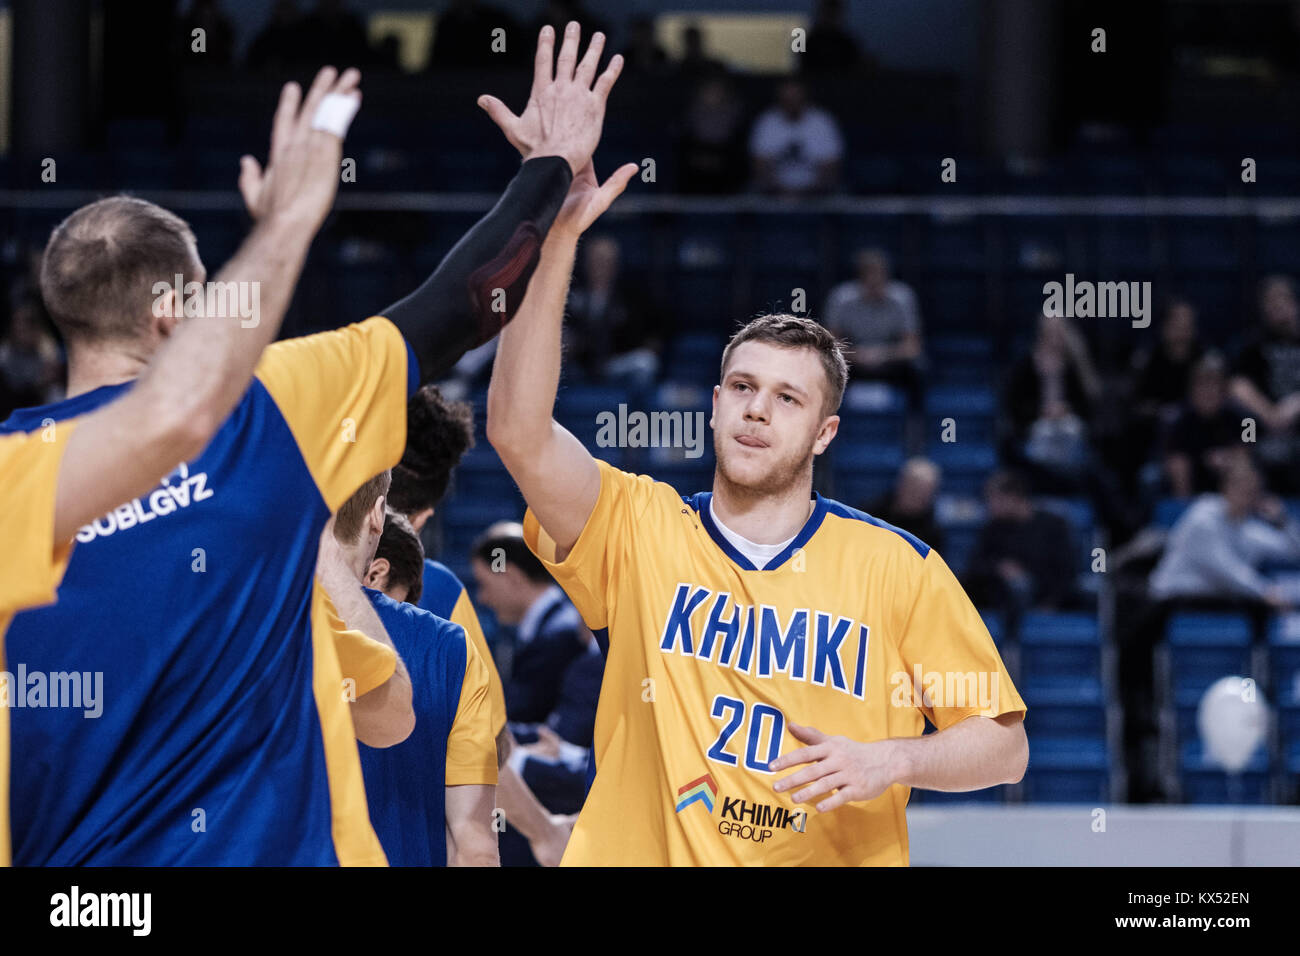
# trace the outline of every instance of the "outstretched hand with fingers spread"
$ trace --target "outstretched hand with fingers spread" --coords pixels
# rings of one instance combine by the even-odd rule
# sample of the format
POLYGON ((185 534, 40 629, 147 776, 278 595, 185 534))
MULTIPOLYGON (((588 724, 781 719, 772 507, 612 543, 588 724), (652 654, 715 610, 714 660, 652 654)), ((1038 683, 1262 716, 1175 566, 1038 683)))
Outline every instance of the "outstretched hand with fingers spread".
POLYGON ((588 165, 600 138, 608 95, 622 69, 624 59, 616 54, 598 78, 596 72, 606 37, 599 31, 593 35, 585 55, 578 61, 581 28, 575 21, 567 25, 560 51, 553 68, 554 32, 550 26, 542 27, 535 56, 533 85, 523 113, 517 116, 496 97, 484 94, 477 100, 525 160, 536 156, 557 155, 567 160, 575 177, 588 165))
POLYGON ((332 66, 319 71, 304 101, 298 83, 289 82, 283 88, 273 122, 270 153, 265 170, 253 156, 242 156, 238 185, 248 211, 255 221, 274 216, 309 224, 314 234, 329 212, 339 185, 343 142, 339 135, 313 126, 317 111, 328 94, 360 97, 360 73, 355 69, 345 70, 340 76, 332 66))
POLYGON ((809 765, 774 784, 775 792, 785 792, 799 787, 791 796, 796 803, 804 803, 825 796, 815 807, 820 812, 827 812, 848 802, 872 800, 897 781, 896 751, 890 740, 861 743, 842 736, 831 736, 814 729, 789 722, 786 726, 792 735, 807 746, 780 756, 770 764, 770 770, 777 772, 803 764, 809 765))

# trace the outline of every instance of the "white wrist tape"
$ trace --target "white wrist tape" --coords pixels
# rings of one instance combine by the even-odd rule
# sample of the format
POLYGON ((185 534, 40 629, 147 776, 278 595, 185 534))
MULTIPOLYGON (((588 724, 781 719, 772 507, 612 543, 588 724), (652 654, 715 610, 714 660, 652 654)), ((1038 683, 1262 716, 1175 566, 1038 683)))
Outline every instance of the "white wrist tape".
POLYGON ((312 120, 312 129, 324 131, 337 136, 341 139, 345 138, 348 129, 360 106, 360 97, 354 94, 329 93, 325 96, 318 107, 312 120))

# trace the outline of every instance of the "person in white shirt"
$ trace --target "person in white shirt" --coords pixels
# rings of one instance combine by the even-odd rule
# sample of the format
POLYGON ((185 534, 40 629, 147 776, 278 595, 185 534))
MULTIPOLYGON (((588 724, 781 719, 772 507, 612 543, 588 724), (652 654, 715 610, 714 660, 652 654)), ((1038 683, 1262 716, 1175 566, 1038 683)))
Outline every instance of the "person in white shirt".
POLYGON ((1300 562, 1300 526, 1288 515, 1278 498, 1265 495, 1259 473, 1244 455, 1226 470, 1221 486, 1221 494, 1202 495, 1173 526, 1164 555, 1150 575, 1150 596, 1161 601, 1185 599, 1223 599, 1261 602, 1275 608, 1287 608, 1291 602, 1259 570, 1266 561, 1300 562))
POLYGON ((804 83, 788 79, 778 89, 777 103, 758 117, 750 137, 750 153, 754 167, 755 185, 762 192, 795 195, 831 192, 838 187, 844 150, 843 139, 836 121, 828 112, 810 104, 804 83))

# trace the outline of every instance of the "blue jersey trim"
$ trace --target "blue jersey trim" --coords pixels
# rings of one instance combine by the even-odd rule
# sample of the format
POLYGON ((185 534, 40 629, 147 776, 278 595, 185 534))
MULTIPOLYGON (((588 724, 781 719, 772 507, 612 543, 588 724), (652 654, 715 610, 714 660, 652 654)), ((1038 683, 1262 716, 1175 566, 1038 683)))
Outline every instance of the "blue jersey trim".
POLYGON ((413 395, 419 389, 421 381, 421 376, 418 358, 410 343, 404 339, 408 360, 407 391, 408 398, 413 395))
POLYGON ((706 531, 722 551, 742 570, 777 570, 811 539, 821 526, 828 511, 829 500, 817 493, 813 492, 814 507, 812 513, 792 542, 761 569, 757 568, 747 557, 734 548, 717 527, 710 513, 711 492, 703 492, 682 499, 693 507, 706 531))
POLYGON ((909 532, 866 513, 845 505, 837 501, 827 501, 828 513, 847 519, 861 521, 894 533, 904 539, 917 553, 923 559, 928 556, 931 550, 930 546, 909 532))
POLYGON ((15 410, 0 426, 0 432, 30 432, 41 428, 45 419, 63 421, 94 411, 125 394, 136 382, 132 380, 124 383, 103 386, 57 402, 15 410))

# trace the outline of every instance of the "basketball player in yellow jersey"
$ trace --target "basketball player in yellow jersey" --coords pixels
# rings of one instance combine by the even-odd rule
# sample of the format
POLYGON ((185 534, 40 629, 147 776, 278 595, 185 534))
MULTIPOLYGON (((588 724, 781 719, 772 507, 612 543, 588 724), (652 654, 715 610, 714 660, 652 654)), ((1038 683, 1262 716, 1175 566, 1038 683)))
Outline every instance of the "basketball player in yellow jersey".
MULTIPOLYGON (((488 401, 487 435, 526 497, 525 537, 609 649, 595 731, 595 777, 563 864, 705 865, 904 865, 909 862, 905 810, 911 787, 961 792, 1020 780, 1028 760, 1024 707, 977 612, 939 555, 905 532, 811 492, 813 461, 835 437, 847 370, 839 345, 819 324, 794 316, 763 316, 739 331, 724 353, 712 416, 717 466, 712 492, 684 497, 667 485, 599 463, 551 416, 560 368, 562 314, 578 236, 612 201, 636 167, 623 167, 601 187, 589 165, 574 181, 516 320, 501 335, 488 401), (938 731, 922 738, 925 717, 938 731)), ((519 118, 493 104, 489 111, 517 145, 530 134, 529 109, 519 118)), ((562 50, 558 70, 574 69, 575 55, 562 50)), ((576 65, 577 77, 594 75, 595 62, 576 65)))

